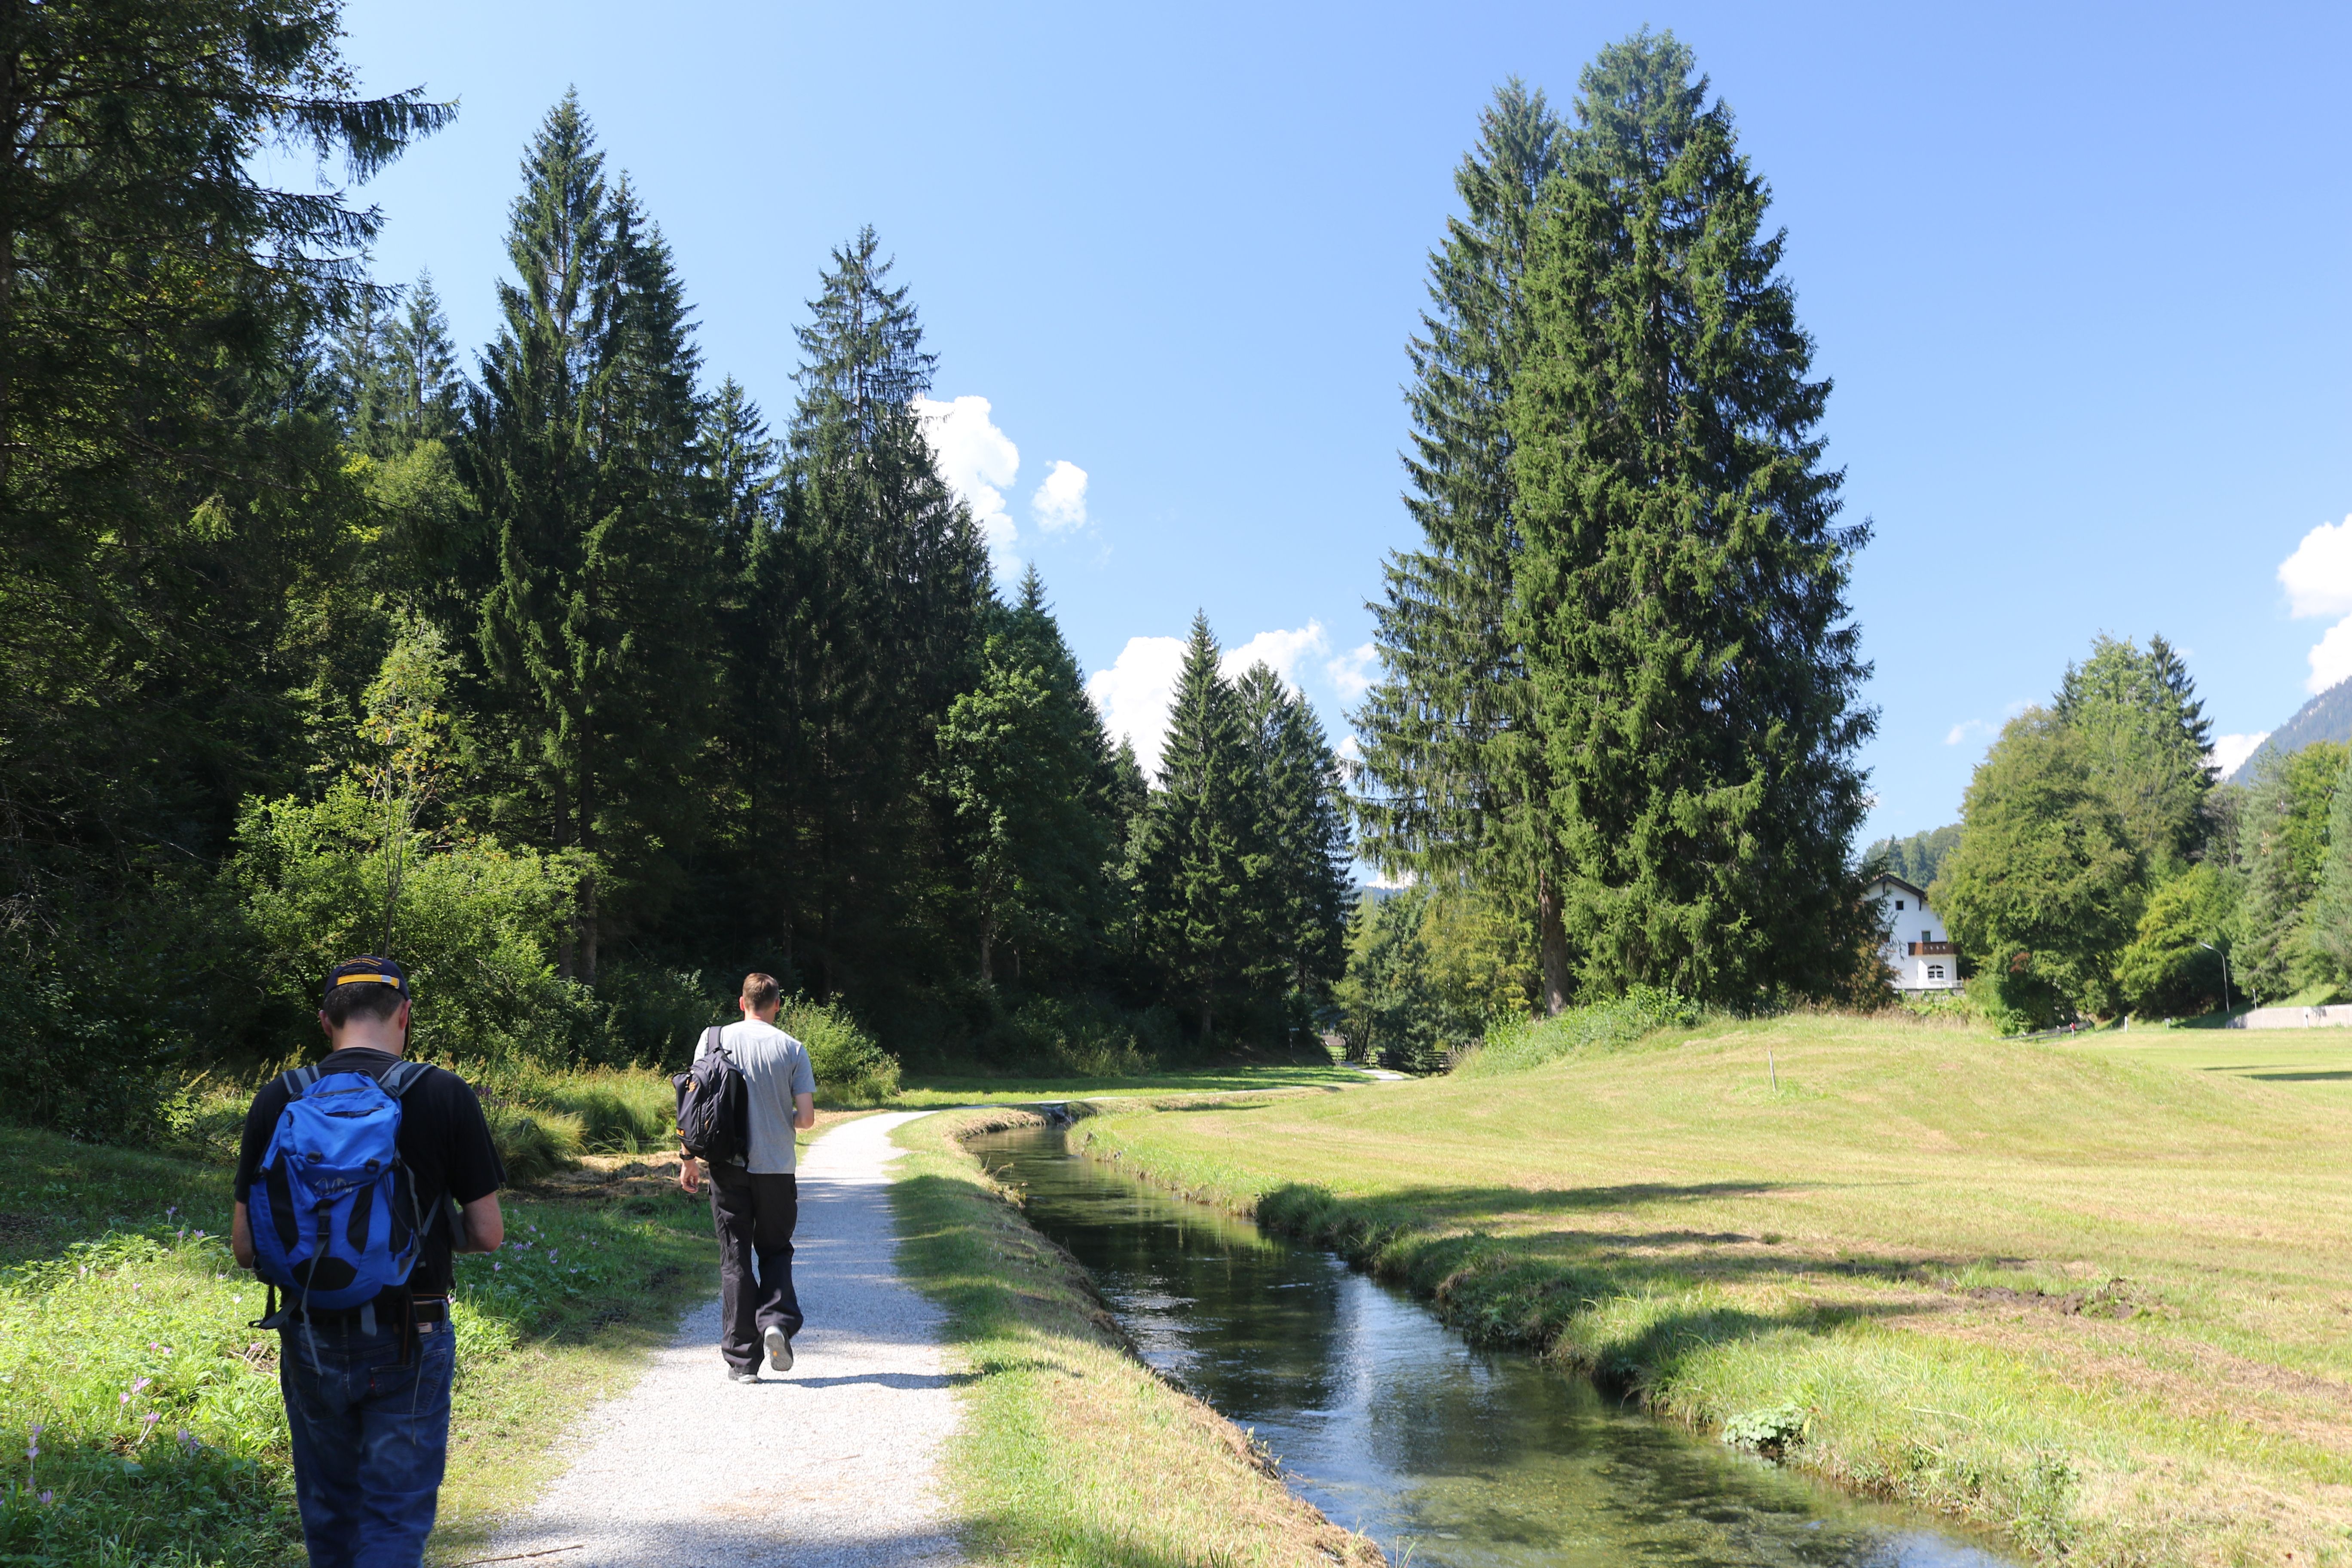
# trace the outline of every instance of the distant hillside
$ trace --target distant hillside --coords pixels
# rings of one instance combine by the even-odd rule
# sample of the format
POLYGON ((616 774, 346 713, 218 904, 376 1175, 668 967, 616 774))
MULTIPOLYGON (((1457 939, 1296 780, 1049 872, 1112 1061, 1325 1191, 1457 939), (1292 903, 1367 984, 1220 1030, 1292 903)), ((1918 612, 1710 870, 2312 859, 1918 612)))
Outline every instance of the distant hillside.
POLYGON ((1899 839, 1891 837, 1873 843, 1864 853, 1864 864, 1882 863, 1885 870, 1924 889, 1933 880, 1943 858, 1958 845, 1961 825, 1954 824, 1899 839))
POLYGON ((2272 754, 2290 754, 2316 741, 2352 742, 2352 679, 2347 679, 2312 699, 2275 731, 2226 778, 2232 780, 2248 780, 2262 759, 2272 754))

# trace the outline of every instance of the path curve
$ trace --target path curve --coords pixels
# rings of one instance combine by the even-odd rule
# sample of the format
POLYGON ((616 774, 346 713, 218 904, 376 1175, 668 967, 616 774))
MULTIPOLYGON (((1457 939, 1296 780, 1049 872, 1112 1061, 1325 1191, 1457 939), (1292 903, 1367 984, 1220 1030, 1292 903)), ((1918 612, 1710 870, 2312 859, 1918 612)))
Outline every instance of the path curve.
POLYGON ((794 1341, 795 1368, 750 1384, 730 1384, 718 1348, 719 1316, 716 1297, 693 1311, 631 1393, 597 1407, 570 1441, 577 1455, 570 1469, 480 1553, 482 1560, 541 1552, 532 1568, 940 1568, 961 1562, 950 1512, 936 1482, 938 1454, 959 1419, 953 1384, 940 1349, 941 1313, 898 1277, 887 1166, 902 1152, 890 1141, 895 1128, 928 1111, 869 1116, 835 1127, 801 1153, 794 1281, 808 1325, 794 1341))

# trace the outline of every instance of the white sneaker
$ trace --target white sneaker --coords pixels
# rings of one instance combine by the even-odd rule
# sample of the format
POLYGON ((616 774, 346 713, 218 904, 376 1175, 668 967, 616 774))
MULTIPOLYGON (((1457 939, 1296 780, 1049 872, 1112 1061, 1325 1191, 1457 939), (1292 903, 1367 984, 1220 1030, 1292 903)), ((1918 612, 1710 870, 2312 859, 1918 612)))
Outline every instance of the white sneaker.
POLYGON ((793 1355, 789 1338, 781 1328, 772 1326, 765 1331, 764 1342, 772 1370, 778 1373, 789 1372, 793 1364, 793 1355))

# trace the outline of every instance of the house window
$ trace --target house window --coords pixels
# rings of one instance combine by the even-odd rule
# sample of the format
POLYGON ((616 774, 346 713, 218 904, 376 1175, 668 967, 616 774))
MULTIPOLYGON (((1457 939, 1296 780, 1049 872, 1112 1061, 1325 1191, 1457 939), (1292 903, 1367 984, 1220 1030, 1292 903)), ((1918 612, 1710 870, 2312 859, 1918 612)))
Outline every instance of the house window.
POLYGON ((1902 899, 1897 898, 1895 901, 1895 909, 1898 911, 1906 910, 1906 901, 1902 899))
POLYGON ((1927 974, 1929 981, 1940 982, 1945 979, 1945 966, 1941 964, 1931 964, 1927 966, 1927 974))
POLYGON ((1923 929, 1919 940, 1923 942, 1933 942, 1932 932, 1927 929, 1923 929))

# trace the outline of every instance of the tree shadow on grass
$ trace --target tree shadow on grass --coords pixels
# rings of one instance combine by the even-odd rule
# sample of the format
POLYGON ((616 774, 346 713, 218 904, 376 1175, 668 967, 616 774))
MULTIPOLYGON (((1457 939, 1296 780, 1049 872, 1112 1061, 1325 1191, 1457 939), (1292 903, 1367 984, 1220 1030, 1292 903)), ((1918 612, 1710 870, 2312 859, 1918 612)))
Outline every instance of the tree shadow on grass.
MULTIPOLYGON (((1663 1302, 1706 1286, 1808 1283, 1817 1288, 1831 1279, 1924 1287, 1959 1260, 1914 1252, 1844 1249, 1827 1258, 1760 1235, 1669 1226, 1615 1230, 1571 1223, 1571 1216, 1659 1205, 1788 1192, 1790 1184, 1729 1182, 1685 1184, 1649 1184, 1545 1191, 1496 1187, 1411 1187, 1370 1199, 1342 1199, 1318 1186, 1279 1188, 1259 1199, 1259 1221, 1273 1229, 1331 1247, 1351 1261, 1435 1300, 1450 1320, 1477 1339, 1545 1344, 1609 1301, 1663 1302)), ((1893 1316, 1924 1310, 1916 1296, 1899 1300, 1810 1301, 1777 1313, 1711 1303, 1643 1310, 1643 1349, 1627 1351, 1629 1366, 1705 1329, 1701 1338, 1746 1337, 1793 1329, 1821 1332, 1858 1316, 1893 1316)))

